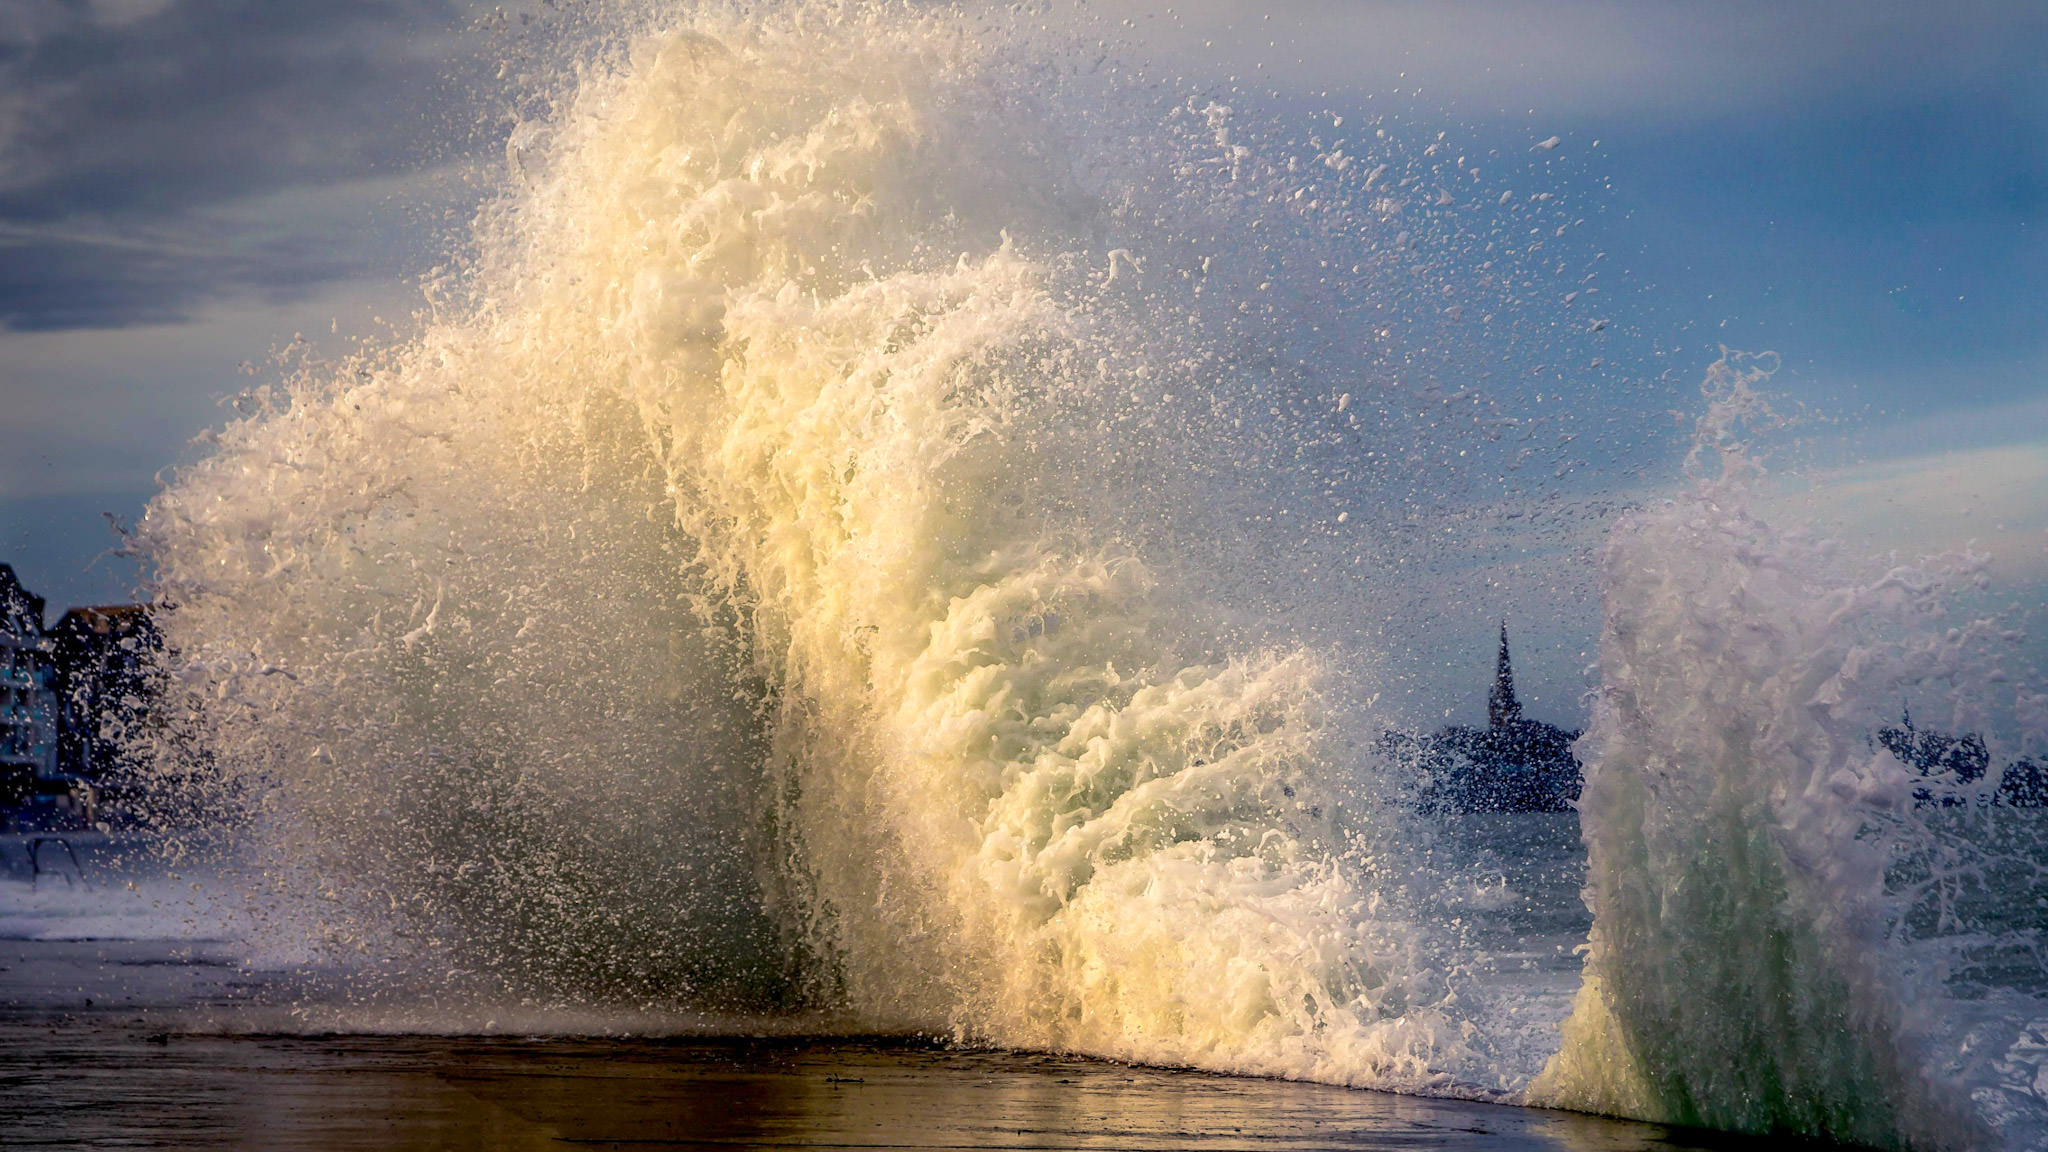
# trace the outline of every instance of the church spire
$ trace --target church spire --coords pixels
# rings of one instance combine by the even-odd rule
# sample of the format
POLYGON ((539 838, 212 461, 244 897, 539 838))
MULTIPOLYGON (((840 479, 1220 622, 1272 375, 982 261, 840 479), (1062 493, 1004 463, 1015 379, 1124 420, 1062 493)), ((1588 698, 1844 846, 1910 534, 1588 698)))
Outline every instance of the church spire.
POLYGON ((1492 726, 1497 728, 1521 722, 1522 718, 1521 706, 1515 695, 1507 632, 1504 619, 1501 624, 1499 649, 1495 682, 1489 695, 1489 719, 1492 726))

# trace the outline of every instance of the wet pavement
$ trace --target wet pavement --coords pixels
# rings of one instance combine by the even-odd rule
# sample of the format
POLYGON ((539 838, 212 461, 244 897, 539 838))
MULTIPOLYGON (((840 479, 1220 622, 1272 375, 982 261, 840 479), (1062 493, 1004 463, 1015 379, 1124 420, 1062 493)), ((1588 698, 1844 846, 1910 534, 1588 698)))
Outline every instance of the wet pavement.
POLYGON ((1235 1150, 1393 1149, 1606 1151, 1775 1148, 1773 1142, 1539 1110, 1169 1070, 1042 1054, 968 1050, 925 1039, 801 1035, 803 1021, 760 1021, 762 1036, 728 1023, 630 1012, 590 1018, 500 1016, 494 1030, 552 1035, 420 1035, 472 1016, 422 1004, 367 1010, 326 999, 317 974, 251 968, 233 943, 193 936, 189 914, 163 918, 172 890, 132 886, 89 862, 90 888, 56 876, 0 879, 0 1147, 355 1149, 713 1148, 1235 1150))
POLYGON ((1538 1110, 1417 1098, 1302 1084, 1157 1070, 1043 1055, 955 1050, 925 1042, 875 1039, 663 1040, 314 1036, 229 1036, 153 1033, 76 1020, 68 1025, 0 1027, 0 1142, 8 1146, 275 1148, 282 1149, 796 1148, 1035 1149, 1501 1149, 1613 1150, 1762 1147, 1759 1142, 1538 1110))

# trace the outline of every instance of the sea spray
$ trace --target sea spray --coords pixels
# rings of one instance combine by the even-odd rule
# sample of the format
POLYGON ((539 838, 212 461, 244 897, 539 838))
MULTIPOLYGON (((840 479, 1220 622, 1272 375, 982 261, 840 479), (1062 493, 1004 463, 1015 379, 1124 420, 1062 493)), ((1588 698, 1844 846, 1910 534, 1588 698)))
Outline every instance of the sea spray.
MULTIPOLYGON (((277 889, 314 898, 314 936, 400 988, 429 986, 458 1015, 465 995, 538 1003, 819 1009, 859 1029, 912 1029, 1164 1063, 1410 1088, 1494 1083, 1450 1015, 1406 919, 1345 855, 1373 802, 1326 768, 1366 742, 1330 700, 1323 661, 1288 643, 1225 643, 1239 628, 1118 539, 1096 465, 1143 448, 1102 434, 1110 408, 1158 375, 1108 331, 1144 256, 1072 257, 1104 228, 1104 182, 1029 106, 990 89, 985 52, 945 13, 802 7, 767 15, 699 14, 634 43, 615 70, 589 74, 546 128, 515 134, 518 189, 483 221, 470 307, 394 351, 310 371, 225 432, 153 505, 145 526, 188 699, 277 889)), ((303 900, 277 922, 303 936, 303 900)))
POLYGON ((1777 531, 1751 509, 1764 470, 1752 448, 1772 414, 1757 390, 1770 364, 1732 355, 1713 366, 1685 493, 1624 517, 1608 541, 1600 688, 1592 726, 1581 743, 1587 774, 1579 809, 1590 860, 1586 896, 1595 915, 1583 986, 1558 1054, 1527 1094, 1532 1101, 1703 1126, 1821 1136, 1883 1146, 1972 1147, 1989 1137, 1961 1082, 1937 1074, 1933 1021, 1953 1008, 1937 951, 1912 948, 1909 915, 1917 895, 1898 882, 1906 863, 1945 857, 1948 883, 1983 855, 1929 814, 1935 802, 1983 803, 1956 780, 1922 776, 1871 738, 1907 691, 1945 688, 1961 701, 1988 697, 1987 623, 1952 628, 1942 612, 1948 589, 1967 580, 1983 559, 1966 555, 1864 574, 1810 534, 1777 531))
MULTIPOLYGON (((431 1006, 406 1014, 318 1016, 322 1025, 660 1028, 689 1013, 741 1013, 745 1026, 885 1030, 1417 1091, 1514 1099, 1553 1051, 1569 983, 1512 980, 1554 942, 1471 925, 1517 905, 1502 873, 1470 876, 1373 749, 1386 725, 1362 619, 1436 604, 1457 552, 1435 514, 1489 476, 1574 475, 1573 412, 1516 415, 1452 368, 1460 342, 1536 351, 1511 300, 1567 266, 1573 213, 1538 197, 1499 198, 1455 150, 1424 147, 1437 168, 1355 164, 1336 118, 1296 156, 1257 136, 1219 92, 1174 99, 1119 122, 1109 58, 1052 56, 957 13, 876 4, 655 13, 576 73, 507 143, 510 187, 478 219, 475 261, 411 340, 302 370, 249 405, 153 503, 139 538, 157 562, 171 665, 165 781, 200 790, 247 853, 254 938, 280 955, 341 965, 361 999, 431 1006), (1318 619, 1298 630, 1265 617, 1293 598, 1318 619)), ((1956 918, 1944 916, 1976 850, 1912 809, 1917 783, 1868 739, 1902 686, 1938 679, 1960 705, 1986 698, 1982 629, 1925 630, 1941 581, 1914 569, 1849 578, 1820 544, 1744 511, 1749 378, 1723 366, 1705 441, 1726 470, 1625 521, 1607 553, 1608 622, 1585 815, 1596 926, 1585 992, 1555 1063, 1525 1098, 1628 1114, 1896 1141, 1972 1134, 1962 1094, 1999 1091, 2005 1132, 2034 1131, 2030 1008, 1958 1009, 1956 918)))

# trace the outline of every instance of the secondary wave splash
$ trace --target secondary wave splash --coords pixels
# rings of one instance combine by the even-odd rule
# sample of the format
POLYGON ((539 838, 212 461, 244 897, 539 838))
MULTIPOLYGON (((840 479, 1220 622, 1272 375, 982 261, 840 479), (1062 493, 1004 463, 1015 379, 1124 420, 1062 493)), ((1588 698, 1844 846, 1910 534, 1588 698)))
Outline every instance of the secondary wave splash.
POLYGON ((1820 1136, 1878 1146, 1977 1147, 1994 1142, 1993 1127, 2018 1146, 2044 1134, 2032 1068, 2013 1065, 2011 1045, 2040 1006, 2011 996, 1975 1012, 1955 992, 1968 938, 1983 945, 2004 915, 1970 917, 1961 907, 1998 872, 1984 784, 1926 776, 1871 738, 1908 692, 1938 693, 1979 726, 2000 678, 1985 649, 2002 638, 1987 619, 1953 627, 1944 608, 1979 577, 1987 557, 1967 553, 1866 573, 1810 533, 1776 530, 1754 509, 1763 472, 1752 443, 1775 419, 1759 391, 1770 362, 1728 355, 1708 374, 1707 407, 1682 496, 1624 517, 1607 544, 1600 696, 1583 746, 1588 766, 1579 812, 1589 855, 1587 899, 1595 914, 1584 982, 1557 1054, 1527 1093, 1533 1102, 1703 1126, 1820 1136), (1973 1014, 2000 1027, 1962 1027, 1973 1014))
POLYGON ((1215 652, 1224 621, 1093 523, 1086 458, 1118 448, 1078 419, 1113 372, 1093 301, 1138 261, 1112 253, 1105 278, 1078 260, 1111 192, 989 77, 990 61, 952 16, 800 7, 771 16, 701 15, 637 42, 615 69, 586 78, 547 127, 514 134, 522 191, 486 222, 472 302, 404 348, 314 372, 224 433, 153 505, 145 526, 195 710, 193 760, 259 829, 276 882, 326 898, 312 928, 328 947, 508 990, 529 1000, 821 1007, 859 1028, 937 1030, 988 1042, 1399 1088, 1444 1084, 1464 1045, 1381 897, 1349 863, 1328 766, 1350 744, 1314 654, 1280 645, 1215 652))

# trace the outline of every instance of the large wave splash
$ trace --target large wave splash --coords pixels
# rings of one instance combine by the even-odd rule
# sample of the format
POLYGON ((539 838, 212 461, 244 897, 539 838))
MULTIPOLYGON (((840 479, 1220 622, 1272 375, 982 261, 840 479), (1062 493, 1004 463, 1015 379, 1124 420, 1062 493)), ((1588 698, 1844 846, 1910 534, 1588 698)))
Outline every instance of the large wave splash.
MULTIPOLYGON (((1109 193, 1051 129, 987 79, 986 49, 946 14, 799 8, 769 16, 694 15, 584 78, 549 124, 515 132, 511 158, 524 187, 486 221, 471 299, 399 349, 313 370, 233 426, 152 505, 146 525, 207 771, 259 834, 260 862, 282 889, 321 896, 311 927, 327 948, 539 1002, 817 1008, 858 1029, 915 1029, 1163 1063, 1411 1088, 1442 1082, 1462 1043, 1344 852, 1328 765, 1351 740, 1328 703, 1317 657, 1282 645, 1215 651, 1225 622, 1084 514, 1106 499, 1076 458, 1118 448, 1075 416, 1114 373, 1089 303, 1139 260, 1077 261, 1109 193)), ((282 903, 292 935, 309 931, 302 905, 282 903)))
MULTIPOLYGON (((364 997, 416 991, 467 1026, 523 1008, 804 1015, 803 1026, 936 1032, 984 1042, 1371 1086, 1517 1098, 1664 1120, 1941 1146, 1984 1131, 1958 1087, 2009 1082, 2012 1116, 2036 1106, 2025 1074, 1990 1067, 2024 1022, 1962 1034, 1942 941, 1916 951, 1913 902, 1986 865, 1913 803, 1917 782, 1867 740, 1905 686, 1943 679, 1958 700, 1988 698, 1978 630, 1928 627, 1941 578, 1908 568, 1866 579, 1748 511, 1753 376, 1722 366, 1692 489, 1626 519, 1608 546, 1601 678, 1582 813, 1595 921, 1585 984, 1554 1061, 1529 1085, 1554 1036, 1507 993, 1456 992, 1455 933, 1416 920, 1428 863, 1386 809, 1345 666, 1249 627, 1214 594, 1265 542, 1219 535, 1198 510, 1168 563, 1128 529, 1229 474, 1199 437, 1239 422, 1215 394, 1210 418, 1162 413, 1182 379, 1241 370, 1257 398, 1334 335, 1266 332, 1236 318, 1267 299, 1270 228, 1217 255, 1136 244, 1117 158, 1038 104, 1047 82, 956 13, 798 4, 762 16, 698 11, 583 70, 550 116, 514 130, 507 157, 519 185, 480 219, 475 267, 412 341, 306 369, 221 433, 153 504, 140 533, 156 562, 182 701, 164 761, 252 843, 257 935, 367 971, 364 997), (1899 876, 1939 856, 1936 879, 1901 898, 1899 876), (1189 283, 1170 311, 1131 290, 1189 283)), ((1156 181, 1255 166, 1216 102, 1189 113, 1216 153, 1156 181)), ((1426 393, 1409 441, 1446 432, 1464 388, 1426 393)), ((1431 487, 1427 443, 1360 465, 1431 487)), ((1352 438, 1372 397, 1331 386, 1327 409, 1352 438)), ((1393 246, 1414 293, 1449 299, 1416 268, 1406 223, 1393 246)), ((1302 450, 1277 423, 1244 434, 1279 456, 1302 450)), ((1295 179, 1241 197, 1303 204, 1295 179)))
POLYGON ((1767 495, 1756 445, 1778 421, 1761 392, 1772 360, 1728 354, 1710 370, 1706 406, 1683 494, 1624 516, 1606 544, 1600 693, 1581 750, 1588 768, 1579 813, 1590 860, 1586 896, 1594 916, 1583 984, 1557 1054, 1526 1094, 1535 1103, 1724 1129, 1793 1133, 1888 1147, 1979 1147, 1993 1142, 1993 1122, 2016 1144, 2044 1131, 2031 1064, 2013 1064, 2010 1047, 2037 1008, 2010 995, 1972 1011, 1987 988, 1959 986, 1969 948, 1997 937, 2000 915, 1967 914, 1968 893, 1999 890, 1987 790, 1997 783, 1922 774, 1872 738, 1910 693, 1947 704, 1959 728, 1983 727, 2003 676, 1989 649, 2007 637, 1990 619, 1951 618, 1948 606, 1981 579, 1986 557, 1966 552, 1870 570, 1809 531, 1775 529, 1755 506, 1767 495))

